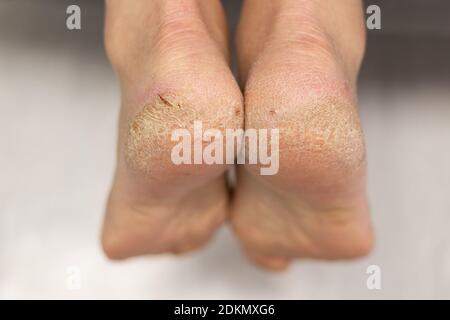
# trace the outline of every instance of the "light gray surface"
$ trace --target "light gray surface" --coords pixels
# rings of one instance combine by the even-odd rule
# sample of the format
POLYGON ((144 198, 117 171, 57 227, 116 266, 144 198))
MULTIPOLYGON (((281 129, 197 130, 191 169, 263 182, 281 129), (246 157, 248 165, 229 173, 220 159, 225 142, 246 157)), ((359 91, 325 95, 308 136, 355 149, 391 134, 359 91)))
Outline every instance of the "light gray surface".
POLYGON ((111 263, 104 258, 98 244, 99 230, 106 196, 113 171, 119 93, 116 80, 103 54, 101 40, 101 4, 83 4, 85 16, 83 32, 74 33, 64 30, 64 2, 7 1, 0 4, 0 298, 350 298, 450 298, 450 81, 450 38, 426 37, 373 36, 370 40, 360 88, 360 104, 368 148, 370 179, 369 188, 378 243, 375 252, 368 258, 354 262, 298 262, 285 274, 269 274, 253 267, 240 255, 237 243, 226 228, 205 250, 188 257, 144 257, 122 263, 111 263), (382 291, 371 291, 366 288, 366 267, 372 264, 380 265, 382 272, 382 291), (67 267, 77 265, 81 271, 81 290, 67 290, 67 267))

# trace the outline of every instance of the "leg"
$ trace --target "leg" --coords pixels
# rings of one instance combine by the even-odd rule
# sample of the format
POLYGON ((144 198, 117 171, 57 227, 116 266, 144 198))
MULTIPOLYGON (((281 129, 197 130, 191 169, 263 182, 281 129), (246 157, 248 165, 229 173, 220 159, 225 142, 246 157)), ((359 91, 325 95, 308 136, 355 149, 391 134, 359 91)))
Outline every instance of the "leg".
POLYGON ((104 249, 109 258, 120 259, 137 255, 170 252, 180 253, 191 250, 205 243, 226 217, 228 206, 227 189, 224 177, 226 165, 175 165, 171 160, 171 149, 176 143, 170 140, 173 129, 185 128, 192 132, 194 120, 202 121, 206 128, 242 128, 242 95, 229 69, 226 24, 219 0, 174 0, 136 1, 108 0, 107 7, 105 38, 107 53, 120 79, 122 98, 122 106, 120 115, 117 169, 107 207, 102 240, 104 249))
POLYGON ((245 250, 254 261, 272 269, 284 269, 293 258, 304 257, 332 259, 357 257, 368 253, 372 245, 372 235, 365 187, 366 181, 366 163, 364 142, 358 115, 356 97, 356 80, 364 49, 365 34, 360 0, 278 0, 268 1, 246 0, 239 28, 237 45, 241 76, 245 86, 245 128, 280 128, 280 168, 278 174, 271 176, 260 176, 258 167, 247 166, 239 170, 236 196, 233 207, 232 223, 237 234, 241 239, 245 250))

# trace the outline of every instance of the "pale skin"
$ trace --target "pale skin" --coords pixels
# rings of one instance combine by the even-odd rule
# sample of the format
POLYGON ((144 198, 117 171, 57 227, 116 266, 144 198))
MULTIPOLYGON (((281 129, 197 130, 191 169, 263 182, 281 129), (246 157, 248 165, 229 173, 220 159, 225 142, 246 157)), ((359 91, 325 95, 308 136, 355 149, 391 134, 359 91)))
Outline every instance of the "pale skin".
POLYGON ((235 43, 239 61, 239 81, 235 80, 230 69, 230 52, 226 20, 219 0, 107 0, 105 43, 109 58, 120 80, 122 96, 116 174, 109 198, 102 236, 104 251, 111 259, 125 259, 133 256, 164 253, 187 253, 204 246, 224 222, 231 225, 246 255, 256 264, 272 270, 284 270, 295 259, 346 259, 364 256, 370 252, 373 242, 366 190, 366 162, 364 141, 359 119, 356 94, 356 82, 365 47, 365 34, 361 0, 245 0, 235 43), (207 127, 222 130, 229 128, 280 128, 280 169, 275 176, 261 176, 258 165, 238 165, 236 189, 230 194, 226 179, 227 165, 176 165, 171 162, 170 153, 174 144, 169 137, 173 129, 183 127, 190 129, 194 120, 200 120, 207 127))

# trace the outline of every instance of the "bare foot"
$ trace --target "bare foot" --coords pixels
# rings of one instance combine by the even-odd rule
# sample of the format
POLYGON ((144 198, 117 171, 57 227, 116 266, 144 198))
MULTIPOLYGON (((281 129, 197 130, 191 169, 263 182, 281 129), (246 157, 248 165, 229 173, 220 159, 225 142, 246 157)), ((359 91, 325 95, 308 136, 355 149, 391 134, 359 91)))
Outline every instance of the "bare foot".
POLYGON ((122 105, 120 118, 117 169, 106 212, 102 241, 105 252, 110 258, 121 259, 137 255, 169 252, 180 253, 192 250, 204 244, 226 217, 228 208, 228 192, 224 176, 226 165, 175 165, 171 160, 171 149, 176 143, 170 140, 173 129, 185 128, 192 132, 195 119, 201 121, 206 128, 242 128, 242 95, 229 69, 226 24, 219 0, 176 0, 138 1, 108 0, 107 5, 105 40, 108 55, 119 76, 122 90, 122 105))
POLYGON ((365 34, 360 0, 337 1, 333 0, 278 0, 270 1, 246 0, 243 11, 238 36, 238 54, 242 79, 245 84, 245 128, 280 128, 280 168, 278 174, 271 176, 260 176, 258 166, 239 167, 236 195, 233 207, 232 224, 250 258, 259 264, 272 269, 285 269, 293 258, 310 258, 329 259, 352 258, 367 254, 372 246, 372 234, 366 195, 366 164, 364 143, 357 110, 356 91, 356 80, 364 50, 365 34))

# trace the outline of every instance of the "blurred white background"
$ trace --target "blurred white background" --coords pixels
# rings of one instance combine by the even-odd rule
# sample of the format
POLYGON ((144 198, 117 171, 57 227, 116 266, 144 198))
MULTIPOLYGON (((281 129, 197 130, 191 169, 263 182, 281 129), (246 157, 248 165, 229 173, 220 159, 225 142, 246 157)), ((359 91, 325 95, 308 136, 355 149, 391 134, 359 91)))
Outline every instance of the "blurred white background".
MULTIPOLYGON (((351 262, 321 262, 299 261, 285 274, 271 274, 251 266, 240 253, 238 244, 225 227, 205 250, 186 257, 157 256, 139 258, 117 263, 107 261, 99 248, 99 233, 105 201, 114 169, 117 115, 119 104, 118 84, 105 57, 102 45, 103 6, 102 1, 0 0, 0 298, 136 298, 141 299, 194 298, 270 298, 280 299, 337 298, 450 298, 450 25, 448 21, 449 4, 445 1, 370 1, 382 7, 383 30, 370 32, 368 51, 360 80, 360 107, 367 140, 370 178, 369 189, 377 238, 376 250, 368 258, 351 262), (66 7, 70 4, 80 4, 82 11, 82 31, 68 31, 65 26, 66 7), (368 290, 366 268, 373 264, 378 265, 382 273, 382 290, 368 290), (80 272, 80 287, 76 286, 76 271, 80 272)), ((239 1, 228 0, 227 5, 233 23, 237 20, 239 1)))

